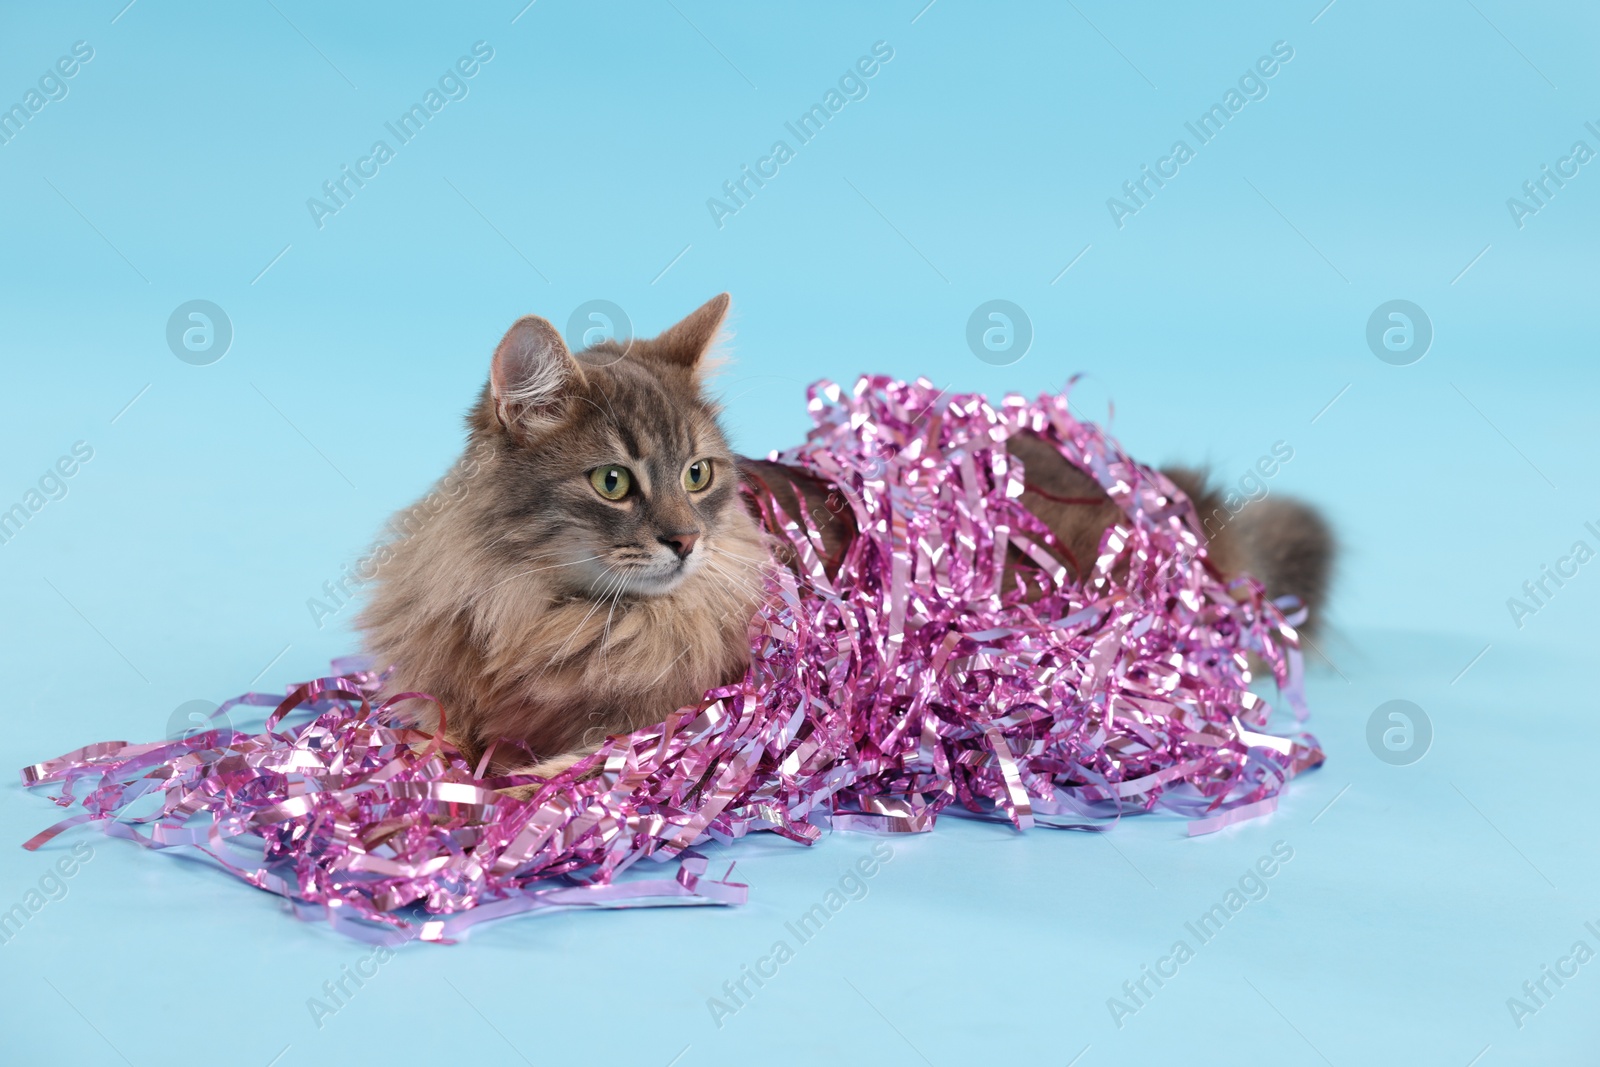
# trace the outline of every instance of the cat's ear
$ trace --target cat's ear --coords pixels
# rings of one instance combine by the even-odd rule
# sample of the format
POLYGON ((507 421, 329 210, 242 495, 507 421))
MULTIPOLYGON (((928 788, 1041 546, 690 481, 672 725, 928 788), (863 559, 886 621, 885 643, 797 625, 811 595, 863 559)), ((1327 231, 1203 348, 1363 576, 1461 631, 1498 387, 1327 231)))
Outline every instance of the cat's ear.
POLYGON ((667 363, 692 369, 698 366, 717 338, 729 308, 730 296, 725 292, 714 297, 672 327, 649 342, 645 347, 646 354, 667 363))
POLYGON ((536 433, 559 424, 565 415, 573 393, 585 384, 584 373, 554 326, 544 318, 527 315, 513 325, 496 348, 493 358, 490 379, 496 417, 509 430, 536 433))

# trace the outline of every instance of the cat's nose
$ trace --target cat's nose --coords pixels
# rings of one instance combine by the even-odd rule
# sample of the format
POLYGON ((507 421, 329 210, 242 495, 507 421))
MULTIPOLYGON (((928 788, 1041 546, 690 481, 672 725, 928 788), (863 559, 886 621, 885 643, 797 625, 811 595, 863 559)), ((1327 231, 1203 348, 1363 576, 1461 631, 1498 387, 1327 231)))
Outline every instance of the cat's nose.
POLYGON ((658 540, 672 548, 680 560, 685 559, 690 555, 701 534, 698 530, 661 535, 658 540))

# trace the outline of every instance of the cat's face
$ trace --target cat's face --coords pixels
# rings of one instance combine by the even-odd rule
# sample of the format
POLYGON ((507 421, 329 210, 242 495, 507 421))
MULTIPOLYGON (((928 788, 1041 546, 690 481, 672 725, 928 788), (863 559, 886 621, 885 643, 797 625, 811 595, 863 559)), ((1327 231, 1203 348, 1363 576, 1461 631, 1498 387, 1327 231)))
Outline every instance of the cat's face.
POLYGON ((490 383, 474 424, 475 434, 496 437, 495 462, 486 482, 487 547, 518 573, 538 573, 546 586, 565 594, 596 599, 667 594, 694 580, 719 577, 718 544, 732 522, 747 520, 737 495, 737 463, 717 423, 715 407, 703 396, 697 365, 716 333, 727 304, 722 296, 658 338, 621 348, 609 342, 572 356, 548 321, 532 317, 517 322, 496 352, 490 383))

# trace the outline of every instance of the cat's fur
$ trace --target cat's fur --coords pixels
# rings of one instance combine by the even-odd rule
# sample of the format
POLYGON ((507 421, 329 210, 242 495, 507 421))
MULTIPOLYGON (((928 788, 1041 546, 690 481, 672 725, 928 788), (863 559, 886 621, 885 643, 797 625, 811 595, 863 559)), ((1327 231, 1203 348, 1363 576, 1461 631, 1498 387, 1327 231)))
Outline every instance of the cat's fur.
MULTIPOLYGON (((748 624, 759 605, 764 566, 793 564, 781 541, 767 537, 736 491, 740 477, 760 481, 792 518, 805 508, 819 522, 830 572, 853 536, 852 514, 836 491, 803 471, 734 457, 717 423, 718 408, 703 394, 701 375, 729 304, 723 293, 658 338, 621 347, 609 341, 573 356, 548 321, 530 316, 515 324, 495 351, 489 381, 468 418, 469 450, 448 478, 455 487, 434 518, 396 543, 378 572, 375 593, 360 622, 378 664, 396 667, 385 692, 427 691, 444 707, 446 734, 475 763, 501 737, 488 766, 498 772, 557 773, 611 733, 641 728, 741 675, 748 665, 748 624), (618 503, 601 498, 588 473, 613 462, 633 470, 642 490, 618 503), (707 458, 714 468, 710 487, 691 493, 682 481, 686 465, 707 458)), ((1318 609, 1325 594, 1333 541, 1317 513, 1291 500, 1254 503, 1217 534, 1210 544, 1211 563, 1227 576, 1246 568, 1263 580, 1270 594, 1295 593, 1318 609)), ((1103 529, 1122 515, 1095 482, 1040 438, 1024 434, 1008 444, 1027 472, 1023 502, 1058 536, 1061 559, 1076 578, 1092 565, 1103 529)), ((1177 469, 1168 473, 1206 515, 1212 505, 1201 475, 1177 469)), ((411 714, 427 730, 439 725, 434 706, 415 700, 411 714)))

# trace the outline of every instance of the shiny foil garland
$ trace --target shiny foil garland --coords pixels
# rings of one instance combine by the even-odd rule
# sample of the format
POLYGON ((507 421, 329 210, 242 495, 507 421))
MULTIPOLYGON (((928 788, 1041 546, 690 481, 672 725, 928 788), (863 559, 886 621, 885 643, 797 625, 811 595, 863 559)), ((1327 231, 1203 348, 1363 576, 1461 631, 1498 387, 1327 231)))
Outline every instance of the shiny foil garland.
POLYGON ((56 804, 82 810, 27 842, 30 849, 83 822, 151 848, 194 848, 250 884, 285 896, 295 913, 366 941, 453 941, 476 922, 544 908, 743 903, 747 887, 712 875, 694 845, 765 830, 808 844, 828 829, 905 833, 928 831, 949 804, 1028 828, 1104 829, 1122 815, 1162 807, 1189 817, 1189 833, 1203 833, 1272 811, 1287 779, 1324 759, 1314 738, 1266 733, 1269 704, 1249 691, 1251 653, 1266 665, 1299 718, 1305 717, 1297 636, 1290 621, 1249 576, 1225 584, 1209 565, 1192 505, 1163 475, 1133 462, 1096 426, 1073 418, 1065 394, 991 404, 979 395, 945 397, 925 380, 910 383, 863 377, 851 393, 823 382, 808 393, 815 427, 804 445, 773 457, 837 485, 859 531, 832 580, 821 563, 820 515, 787 516, 769 494, 748 488, 775 533, 794 544, 804 576, 774 567, 750 631, 753 664, 745 677, 650 728, 609 738, 595 754, 553 780, 478 777, 451 745, 400 722, 390 708, 410 693, 375 703, 382 677, 352 660, 283 697, 247 693, 219 708, 276 706, 259 734, 218 726, 172 742, 96 744, 22 770, 27 785, 54 785, 56 804), (1043 436, 1101 485, 1126 516, 1103 535, 1099 555, 1080 584, 1057 562, 1050 533, 1021 503, 1023 473, 1004 441, 1025 428, 1043 436), (1030 591, 1003 582, 1008 556, 1027 559, 1030 591), (624 873, 639 860, 677 861, 671 878, 624 873), (525 802, 495 790, 532 782, 541 788, 525 802))

